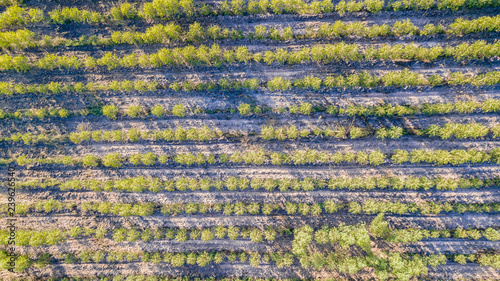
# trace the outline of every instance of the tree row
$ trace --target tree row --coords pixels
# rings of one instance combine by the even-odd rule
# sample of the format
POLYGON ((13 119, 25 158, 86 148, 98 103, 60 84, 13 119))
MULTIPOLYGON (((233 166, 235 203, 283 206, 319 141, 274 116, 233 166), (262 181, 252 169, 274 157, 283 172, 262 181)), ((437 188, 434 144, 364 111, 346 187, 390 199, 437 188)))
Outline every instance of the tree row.
MULTIPOLYGON (((14 213, 22 215, 41 213, 53 214, 57 213, 68 214, 74 213, 97 214, 105 214, 125 217, 130 216, 149 216, 162 214, 172 216, 181 214, 188 215, 198 214, 202 215, 221 214, 228 216, 289 214, 287 215, 319 216, 323 214, 333 214, 339 212, 348 212, 352 214, 376 214, 380 213, 403 214, 435 214, 452 212, 461 214, 466 212, 481 213, 500 213, 500 203, 469 204, 455 203, 439 203, 424 201, 417 203, 401 203, 397 201, 380 201, 369 200, 362 202, 337 203, 333 201, 312 204, 287 202, 283 204, 249 203, 240 202, 236 203, 177 203, 173 204, 143 203, 125 203, 93 202, 69 203, 51 199, 28 203, 18 203, 14 213)), ((7 213, 7 205, 2 208, 2 213, 7 213)))
POLYGON ((284 114, 296 114, 309 115, 315 113, 342 116, 372 116, 383 117, 425 115, 452 114, 489 113, 500 112, 500 99, 488 99, 481 102, 472 100, 443 103, 438 103, 418 105, 400 105, 381 102, 377 105, 373 106, 350 104, 346 106, 313 104, 307 102, 287 107, 273 108, 243 103, 236 108, 216 109, 205 109, 198 107, 190 109, 181 103, 166 107, 160 103, 148 108, 141 105, 134 105, 122 108, 112 104, 95 104, 79 110, 71 110, 53 107, 20 109, 14 112, 0 109, 0 119, 11 119, 34 118, 38 119, 51 118, 66 118, 78 116, 104 116, 115 121, 119 117, 143 118, 147 117, 160 118, 167 116, 174 116, 182 118, 188 115, 215 114, 234 114, 238 113, 243 116, 256 114, 261 115, 284 114))
POLYGON ((376 47, 371 46, 363 50, 359 48, 359 44, 347 44, 343 42, 335 44, 317 44, 311 47, 303 47, 299 50, 289 50, 282 48, 260 52, 250 52, 246 46, 222 49, 218 44, 214 44, 209 47, 202 45, 198 47, 192 46, 170 49, 164 48, 155 53, 147 54, 132 53, 121 57, 112 52, 106 52, 102 57, 47 54, 43 57, 33 58, 22 55, 13 56, 6 54, 0 56, 0 71, 10 71, 25 72, 36 69, 50 70, 59 69, 95 69, 99 67, 105 67, 109 70, 120 68, 157 68, 171 66, 194 66, 198 65, 220 67, 224 65, 231 65, 239 63, 258 63, 291 65, 314 62, 326 64, 330 63, 381 60, 414 60, 426 62, 431 62, 440 59, 453 59, 457 61, 471 60, 475 59, 482 60, 500 56, 500 41, 490 44, 483 40, 479 40, 472 43, 465 43, 455 46, 436 46, 428 48, 413 43, 409 44, 384 44, 376 47))
POLYGON ((256 78, 241 80, 231 80, 224 78, 217 81, 204 82, 187 80, 165 84, 160 84, 155 81, 131 81, 127 80, 119 81, 111 81, 107 84, 90 82, 85 84, 80 82, 72 84, 53 82, 45 84, 15 84, 11 82, 0 82, 0 95, 27 94, 50 94, 100 92, 104 91, 141 92, 169 89, 175 92, 202 92, 251 90, 286 91, 300 89, 312 90, 316 91, 334 89, 342 90, 360 87, 365 88, 388 87, 441 86, 473 85, 478 87, 495 85, 500 84, 500 71, 494 71, 478 74, 458 72, 452 72, 449 76, 434 75, 428 76, 405 69, 401 71, 390 71, 381 76, 373 75, 366 71, 362 71, 349 75, 331 75, 323 78, 312 76, 292 80, 277 76, 267 81, 260 81, 256 78))
POLYGON ((263 149, 251 150, 229 154, 224 153, 219 155, 198 153, 182 153, 174 155, 157 155, 151 152, 142 154, 140 153, 124 156, 118 153, 112 153, 101 156, 88 155, 79 157, 69 156, 28 158, 25 154, 11 158, 0 158, 0 165, 6 165, 12 163, 22 166, 28 166, 36 164, 55 164, 71 166, 119 168, 125 164, 137 166, 145 166, 178 164, 189 166, 195 165, 218 164, 275 165, 314 165, 337 164, 351 164, 377 166, 384 164, 400 165, 409 163, 414 164, 454 165, 469 164, 500 164, 500 148, 496 148, 489 151, 456 149, 451 151, 443 150, 414 149, 410 151, 397 149, 389 153, 384 153, 379 150, 368 152, 363 151, 353 152, 338 152, 319 151, 315 149, 301 150, 290 152, 268 152, 263 149))
POLYGON ((236 131, 224 132, 218 129, 211 129, 206 125, 200 128, 184 128, 179 126, 175 129, 147 131, 141 131, 134 128, 127 130, 105 130, 89 131, 85 130, 66 134, 59 134, 43 133, 39 134, 25 133, 18 133, 4 137, 0 137, 0 141, 22 142, 27 145, 40 143, 69 142, 76 144, 89 141, 100 142, 123 142, 156 141, 160 140, 181 142, 186 141, 207 141, 223 139, 239 139, 248 136, 256 136, 264 140, 294 140, 320 137, 342 139, 356 139, 373 136, 379 139, 397 139, 407 135, 434 137, 438 137, 442 139, 448 139, 452 137, 459 139, 465 139, 470 138, 474 139, 487 137, 489 135, 494 138, 500 138, 500 124, 490 127, 477 123, 458 124, 449 122, 441 126, 435 124, 423 129, 413 128, 405 128, 397 126, 382 127, 375 130, 356 126, 348 127, 339 126, 322 129, 317 127, 311 130, 307 129, 298 130, 295 125, 279 127, 269 126, 262 126, 261 132, 252 132, 240 133, 236 131))
POLYGON ((258 191, 274 191, 278 190, 282 192, 292 191, 335 190, 371 190, 375 189, 404 190, 443 190, 496 188, 500 187, 500 177, 480 179, 473 177, 469 178, 417 177, 408 176, 403 178, 390 176, 372 177, 332 177, 327 179, 297 178, 290 179, 256 178, 246 178, 230 177, 224 180, 205 178, 183 178, 164 180, 153 177, 138 176, 129 178, 106 180, 83 179, 67 180, 59 180, 47 177, 42 181, 37 180, 17 181, 16 188, 21 189, 55 188, 65 191, 89 190, 97 192, 102 191, 153 192, 196 191, 241 191, 250 189, 258 191))
POLYGON ((425 0, 409 1, 399 0, 386 3, 382 0, 347 1, 342 0, 335 6, 331 0, 313 1, 307 3, 303 0, 251 0, 247 1, 239 0, 225 1, 216 6, 203 3, 196 3, 192 0, 154 0, 151 2, 147 2, 139 6, 134 3, 122 3, 114 6, 108 12, 102 13, 84 9, 66 7, 54 9, 45 13, 42 9, 32 8, 24 8, 14 5, 7 8, 0 16, 0 28, 16 26, 40 22, 55 24, 63 24, 72 22, 81 23, 91 23, 95 24, 137 19, 150 20, 170 20, 185 17, 194 17, 220 15, 282 14, 316 14, 337 12, 341 17, 344 13, 361 12, 377 13, 383 10, 393 11, 410 10, 450 9, 454 11, 464 8, 473 9, 488 7, 498 7, 498 2, 491 0, 482 1, 466 0, 457 1, 451 0, 425 0))
POLYGON ((390 25, 386 24, 378 25, 368 25, 364 22, 351 22, 337 21, 332 24, 324 23, 315 29, 309 28, 304 31, 293 30, 290 26, 283 28, 268 28, 263 25, 256 25, 253 32, 246 32, 242 30, 225 28, 218 25, 211 25, 205 28, 197 22, 190 25, 187 30, 183 30, 179 24, 171 23, 166 25, 158 24, 148 28, 145 32, 129 31, 124 32, 113 31, 109 37, 99 37, 95 35, 81 37, 77 39, 67 39, 63 37, 40 36, 30 30, 22 29, 11 31, 0 32, 0 48, 7 49, 23 49, 34 47, 79 46, 113 45, 126 44, 134 45, 149 44, 169 44, 173 42, 188 42, 195 43, 208 40, 239 39, 269 39, 279 41, 312 38, 339 38, 351 36, 357 36, 367 38, 414 35, 421 36, 430 36, 438 34, 463 35, 484 32, 498 32, 500 28, 500 16, 484 16, 477 19, 469 20, 462 18, 458 18, 448 26, 428 24, 422 28, 418 27, 408 19, 396 22, 390 25))

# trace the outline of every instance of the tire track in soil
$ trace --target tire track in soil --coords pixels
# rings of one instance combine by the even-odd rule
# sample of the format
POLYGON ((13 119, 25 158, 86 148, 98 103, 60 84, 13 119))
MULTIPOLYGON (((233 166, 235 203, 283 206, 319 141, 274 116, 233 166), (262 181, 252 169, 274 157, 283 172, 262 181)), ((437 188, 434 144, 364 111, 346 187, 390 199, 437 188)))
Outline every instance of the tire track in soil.
MULTIPOLYGON (((307 224, 314 228, 320 228, 325 225, 336 226, 341 224, 365 223, 370 224, 376 215, 340 213, 332 215, 311 216, 289 215, 276 215, 262 216, 258 215, 246 216, 235 216, 213 215, 208 216, 196 215, 162 216, 158 215, 143 217, 84 216, 72 215, 19 217, 18 222, 23 228, 38 229, 51 229, 58 228, 69 229, 74 226, 87 227, 103 227, 107 229, 125 227, 125 228, 138 227, 143 229, 168 228, 206 228, 220 226, 257 227, 262 228, 271 227, 298 228, 307 224)), ((456 214, 420 216, 396 215, 384 215, 391 227, 401 229, 406 228, 429 229, 455 229, 459 227, 466 229, 471 228, 485 229, 489 227, 500 227, 500 217, 496 214, 486 214, 480 213, 474 214, 466 213, 461 215, 456 214)), ((7 224, 5 223, 0 229, 4 229, 7 224)), ((5 222, 3 218, 0 221, 5 222)))
POLYGON ((117 170, 113 169, 85 169, 70 167, 56 170, 51 167, 34 167, 30 169, 16 168, 19 178, 28 179, 54 178, 59 179, 94 179, 103 180, 136 177, 134 176, 157 177, 164 180, 183 177, 204 178, 226 178, 231 176, 253 178, 271 178, 275 179, 292 178, 304 178, 309 177, 313 179, 345 176, 350 177, 399 176, 399 177, 416 176, 455 178, 470 176, 470 177, 491 178, 500 177, 500 172, 497 165, 457 166, 407 165, 376 167, 350 166, 334 167, 330 166, 302 167, 280 167, 274 166, 246 167, 233 165, 224 167, 195 167, 188 169, 173 167, 165 169, 126 167, 117 170))
POLYGON ((426 201, 458 203, 500 203, 500 190, 492 189, 473 190, 465 189, 464 190, 448 191, 382 191, 378 190, 360 191, 325 190, 301 192, 289 191, 285 192, 237 191, 176 192, 158 193, 137 193, 80 191, 76 192, 56 191, 19 192, 19 200, 44 200, 53 199, 68 202, 100 202, 121 203, 152 202, 160 204, 189 203, 195 202, 208 204, 241 202, 250 203, 273 203, 284 204, 288 202, 309 204, 331 200, 337 203, 348 202, 364 202, 368 200, 383 201, 388 199, 405 203, 418 203, 426 201))

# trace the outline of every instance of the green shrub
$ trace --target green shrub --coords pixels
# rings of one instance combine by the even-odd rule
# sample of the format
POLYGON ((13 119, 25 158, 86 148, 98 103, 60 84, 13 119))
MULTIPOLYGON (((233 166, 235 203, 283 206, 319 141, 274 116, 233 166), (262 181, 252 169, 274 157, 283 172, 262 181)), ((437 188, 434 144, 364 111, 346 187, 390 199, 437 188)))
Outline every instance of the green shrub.
POLYGON ((156 162, 157 158, 155 154, 151 152, 150 152, 143 154, 141 160, 144 165, 149 166, 154 165, 156 162))
POLYGON ((405 150, 400 150, 398 149, 397 151, 396 149, 391 157, 391 161, 395 164, 401 164, 409 161, 409 153, 405 150))
POLYGON ((460 264, 465 265, 467 263, 466 258, 464 255, 457 255, 454 257, 454 261, 460 264))
POLYGON ((306 115, 310 115, 312 113, 313 109, 313 108, 312 104, 308 103, 303 103, 300 105, 300 109, 299 109, 302 114, 306 115))
POLYGON ((238 108, 240 115, 244 115, 243 116, 251 114, 252 112, 251 106, 249 104, 243 103, 244 104, 240 104, 238 108))
POLYGON ((136 106, 130 106, 127 110, 127 115, 134 118, 142 114, 144 111, 143 107, 139 105, 134 105, 136 106))
POLYGON ((109 118, 115 120, 117 119, 117 115, 119 111, 118 107, 114 105, 106 105, 102 107, 103 115, 104 115, 109 118))
POLYGON ((164 107, 161 105, 156 105, 151 108, 151 114, 152 114, 158 117, 163 117, 165 113, 164 107))
POLYGON ((16 272, 21 272, 25 270, 31 266, 32 262, 32 261, 29 257, 25 256, 18 256, 15 263, 14 270, 16 272))
POLYGON ((367 134, 366 133, 362 128, 356 127, 352 127, 349 132, 351 139, 354 139, 363 137, 367 134))
POLYGON ((186 111, 186 109, 184 105, 182 104, 175 104, 172 110, 172 114, 173 114, 179 117, 185 117, 186 111))
POLYGON ((116 153, 111 153, 113 154, 108 154, 103 157, 102 161, 104 166, 109 167, 111 167, 117 169, 121 167, 123 163, 122 164, 123 160, 120 154, 116 153))
POLYGON ((370 165, 377 166, 384 163, 385 159, 385 155, 380 151, 373 151, 368 155, 370 165))
POLYGON ((85 166, 94 167, 98 166, 98 162, 99 158, 95 156, 91 155, 86 155, 88 156, 83 157, 82 162, 85 166))

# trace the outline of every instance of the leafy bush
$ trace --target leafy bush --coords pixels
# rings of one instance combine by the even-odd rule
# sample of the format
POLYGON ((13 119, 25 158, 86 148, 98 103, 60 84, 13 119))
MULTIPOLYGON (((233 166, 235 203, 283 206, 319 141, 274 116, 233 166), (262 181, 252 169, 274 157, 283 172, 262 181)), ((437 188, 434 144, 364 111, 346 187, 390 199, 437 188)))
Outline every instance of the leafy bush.
POLYGON ((164 107, 161 105, 156 105, 151 108, 151 114, 152 114, 158 117, 163 117, 165 113, 164 107))
POLYGON ((238 108, 240 115, 248 115, 252 113, 252 110, 250 105, 245 103, 241 104, 240 105, 238 108))
POLYGON ((106 105, 102 107, 103 115, 104 115, 109 118, 115 120, 117 119, 117 115, 119 111, 118 107, 115 105, 106 105))
MULTIPOLYGON (((263 53, 246 53, 243 48, 222 50, 216 43, 209 48, 203 45, 198 48, 192 46, 176 49, 162 49, 155 53, 147 55, 142 55, 137 59, 137 54, 131 54, 120 58, 111 52, 107 52, 100 58, 87 57, 82 60, 75 56, 60 56, 49 54, 37 60, 31 61, 26 57, 4 55, 0 56, 0 70, 7 70, 26 71, 35 67, 43 69, 70 68, 105 66, 110 70, 119 67, 159 67, 169 65, 184 65, 188 66, 201 64, 206 65, 213 65, 219 67, 225 62, 229 64, 235 63, 237 54, 243 62, 250 58, 256 62, 262 61, 269 64, 276 62, 282 64, 292 64, 309 62, 330 63, 341 61, 380 60, 397 59, 431 61, 441 58, 452 57, 458 61, 474 59, 484 59, 488 57, 493 57, 498 55, 499 42, 489 44, 484 41, 480 40, 472 44, 464 43, 455 47, 445 47, 437 46, 430 48, 420 47, 414 44, 404 45, 399 44, 395 45, 384 44, 376 48, 370 47, 362 52, 356 44, 349 44, 343 43, 305 47, 301 50, 289 51, 281 48, 263 53)), ((266 83, 269 90, 289 90, 292 85, 291 81, 278 77, 276 77, 266 83)), ((421 84, 427 82, 422 79, 420 74, 407 72, 403 75, 410 75, 406 81, 410 85, 421 84)), ((386 85, 399 85, 405 81, 398 77, 387 80, 386 85)), ((346 87, 352 82, 347 80, 346 87)), ((330 81, 325 85, 332 85, 330 81)))
POLYGON ((186 15, 191 16, 194 12, 194 4, 192 0, 181 1, 175 0, 154 0, 148 3, 144 3, 143 7, 139 10, 139 14, 143 17, 147 19, 172 19, 181 15, 186 15))
POLYGON ((103 165, 107 167, 111 167, 117 169, 121 167, 123 163, 122 164, 123 160, 122 157, 117 153, 111 153, 113 154, 108 154, 104 156, 102 160, 103 165))
POLYGON ((173 114, 179 117, 185 117, 186 112, 186 108, 182 103, 174 105, 174 106, 172 110, 172 114, 173 114))
POLYGON ((140 115, 144 112, 144 109, 139 105, 133 105, 135 106, 130 106, 127 110, 127 115, 134 118, 140 115))
POLYGON ((110 11, 111 16, 116 20, 135 19, 138 15, 138 13, 136 9, 129 3, 122 3, 121 5, 112 7, 110 11))

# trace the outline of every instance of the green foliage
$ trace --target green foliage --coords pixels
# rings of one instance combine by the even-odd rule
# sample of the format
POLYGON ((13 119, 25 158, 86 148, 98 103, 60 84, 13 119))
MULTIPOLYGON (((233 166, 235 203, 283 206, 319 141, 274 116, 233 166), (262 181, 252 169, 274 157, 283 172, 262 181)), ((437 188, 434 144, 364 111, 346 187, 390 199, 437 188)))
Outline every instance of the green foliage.
MULTIPOLYGON (((175 181, 161 181, 157 178, 133 177, 124 179, 103 181, 84 180, 60 182, 52 179, 48 179, 43 182, 35 181, 21 182, 17 183, 20 188, 41 187, 53 186, 66 190, 78 190, 82 189, 91 190, 126 191, 142 192, 148 190, 154 192, 165 191, 186 190, 189 183, 190 190, 209 190, 215 187, 219 190, 223 190, 226 185, 228 189, 235 190, 243 190, 248 188, 248 180, 244 178, 230 178, 225 182, 203 178, 197 179, 188 179, 182 178, 175 181)), ((400 177, 379 177, 361 178, 340 177, 325 179, 328 188, 333 190, 338 189, 372 189, 376 188, 383 189, 392 189, 399 190, 403 189, 414 190, 428 190, 432 188, 439 190, 454 190, 458 188, 472 188, 493 187, 498 185, 498 179, 490 179, 480 180, 476 178, 462 178, 454 179, 417 177, 398 178, 400 177)), ((296 179, 292 181, 288 179, 278 180, 266 180, 265 182, 255 179, 251 180, 251 187, 256 190, 263 189, 268 189, 267 182, 272 182, 272 191, 277 185, 282 192, 293 190, 320 190, 326 187, 320 181, 314 182, 307 178, 300 181, 296 179)), ((326 201, 324 207, 327 212, 336 212, 339 207, 336 203, 326 201)))
POLYGON ((96 12, 92 12, 87 10, 79 10, 78 8, 74 8, 64 7, 65 8, 53 10, 48 13, 50 18, 51 22, 58 24, 63 24, 72 22, 81 23, 97 23, 101 22, 105 17, 101 14, 96 12))
POLYGON ((184 15, 191 16, 194 12, 194 4, 192 0, 185 0, 181 1, 175 0, 154 0, 148 3, 144 3, 143 7, 139 11, 139 15, 144 18, 149 19, 172 19, 184 15))
POLYGON ((179 117, 185 117, 186 113, 186 107, 184 105, 180 103, 173 106, 172 113, 173 114, 179 117))
MULTIPOLYGON (((4 48, 27 48, 33 46, 47 47, 63 45, 79 46, 84 45, 139 44, 156 44, 184 40, 197 42, 205 39, 247 38, 283 40, 306 37, 332 37, 359 36, 371 38, 381 36, 421 35, 426 36, 442 33, 458 35, 481 32, 494 32, 500 25, 498 16, 493 17, 485 16, 473 20, 457 19, 447 27, 428 24, 421 30, 408 20, 395 22, 392 26, 386 25, 364 25, 359 22, 347 23, 338 20, 333 24, 324 23, 318 30, 310 31, 304 35, 295 35, 291 27, 286 27, 280 30, 273 28, 268 32, 264 26, 255 25, 255 33, 243 34, 243 30, 227 29, 222 30, 220 26, 213 25, 205 29, 196 22, 191 25, 188 31, 183 31, 180 25, 172 23, 166 25, 158 24, 149 28, 144 32, 124 32, 116 31, 112 32, 111 37, 101 38, 94 36, 72 40, 56 37, 44 36, 42 40, 37 40, 30 31, 20 30, 13 32, 7 31, 0 34, 0 45, 4 48)), ((75 8, 51 11, 55 22, 85 21, 89 22, 107 20, 107 18, 95 12, 81 11, 75 8)), ((20 23, 24 21, 29 22, 32 14, 34 22, 43 20, 43 11, 35 9, 26 10, 11 8, 10 12, 12 16, 8 21, 20 23)), ((111 17, 115 20, 123 20, 136 18, 139 14, 136 8, 131 3, 125 3, 111 8, 111 17)), ((235 52, 236 61, 246 63, 252 57, 245 46, 239 46, 235 52)), ((364 4, 368 12, 376 12, 382 8, 383 2, 376 0, 365 0, 364 4)), ((131 54, 120 64, 124 66, 148 65, 149 62, 138 62, 136 54, 131 54)), ((361 4, 350 1, 347 5, 354 7, 361 4)), ((339 7, 343 6, 345 2, 341 2, 339 7)), ((315 6, 321 2, 313 2, 315 6)), ((313 9, 317 12, 322 9, 313 9)), ((301 60, 301 55, 296 59, 301 60)), ((10 13, 5 12, 4 16, 10 13)))
POLYGON ((139 116, 140 115, 144 112, 144 109, 139 105, 133 105, 135 106, 130 106, 127 110, 127 115, 134 118, 139 116))
POLYGON ((245 103, 241 104, 240 105, 238 108, 240 115, 248 115, 252 113, 252 110, 250 105, 245 103))
POLYGON ((99 158, 95 156, 91 155, 86 155, 82 160, 83 165, 91 167, 95 167, 98 166, 99 162, 99 158))
POLYGON ((271 91, 279 91, 277 90, 285 91, 290 90, 292 85, 292 82, 281 77, 276 77, 271 80, 267 82, 267 88, 271 91))
POLYGON ((115 120, 119 111, 118 107, 115 105, 104 105, 102 111, 103 109, 103 115, 104 115, 109 118, 115 120))
POLYGON ((379 237, 384 238, 388 235, 389 231, 388 224, 384 219, 384 214, 380 212, 372 222, 370 226, 370 231, 375 237, 379 237))
POLYGON ((32 9, 22 8, 15 4, 16 5, 9 6, 0 16, 0 27, 7 27, 19 25, 24 25, 30 23, 39 22, 44 20, 43 11, 38 9, 32 9))
POLYGON ((107 167, 111 167, 117 169, 121 167, 123 163, 122 164, 123 160, 120 154, 116 153, 111 153, 113 154, 108 154, 103 157, 102 160, 103 165, 107 167))
POLYGON ((312 241, 313 237, 313 230, 310 226, 306 226, 299 228, 294 231, 294 239, 292 243, 292 250, 293 254, 299 257, 302 256, 306 255, 307 251, 307 248, 310 242, 312 241))
POLYGON ((118 20, 133 19, 137 17, 138 13, 136 9, 134 8, 132 4, 128 3, 122 3, 122 4, 118 6, 118 5, 111 8, 110 12, 113 19, 118 20))
MULTIPOLYGON (((306 150, 300 150, 289 153, 284 153, 279 156, 282 159, 276 163, 276 152, 267 152, 262 149, 250 150, 243 153, 236 152, 230 156, 219 157, 220 163, 224 163, 228 160, 234 163, 238 163, 245 162, 246 164, 259 165, 268 164, 272 156, 274 165, 280 165, 284 163, 292 163, 295 165, 302 165, 316 163, 328 164, 327 163, 355 162, 361 165, 379 165, 383 163, 388 159, 392 160, 394 164, 400 164, 407 161, 414 163, 426 163, 438 165, 444 165, 451 164, 453 165, 483 163, 500 163, 500 154, 497 148, 490 151, 470 150, 453 150, 449 151, 443 150, 423 150, 415 149, 410 152, 401 150, 396 150, 387 155, 377 151, 367 153, 362 151, 355 153, 349 152, 345 153, 337 152, 333 154, 312 149, 306 150)), ((73 159, 69 157, 49 158, 28 158, 24 155, 10 160, 15 161, 20 165, 27 165, 33 163, 56 164, 72 165, 79 164, 83 164, 83 158, 73 159)), ((212 164, 218 163, 214 155, 206 155, 199 153, 197 155, 190 153, 182 153, 172 157, 175 163, 186 165, 203 164, 210 162, 212 164)), ((104 156, 101 160, 106 167, 120 168, 124 159, 117 153, 112 153, 104 156)), ((138 164, 140 160, 145 163, 156 157, 163 163, 167 162, 169 158, 163 155, 157 156, 153 154, 147 154, 143 156, 139 155, 129 158, 130 162, 138 164)))
POLYGON ((165 113, 164 107, 161 105, 156 105, 151 108, 151 114, 152 114, 158 117, 163 117, 165 113))

